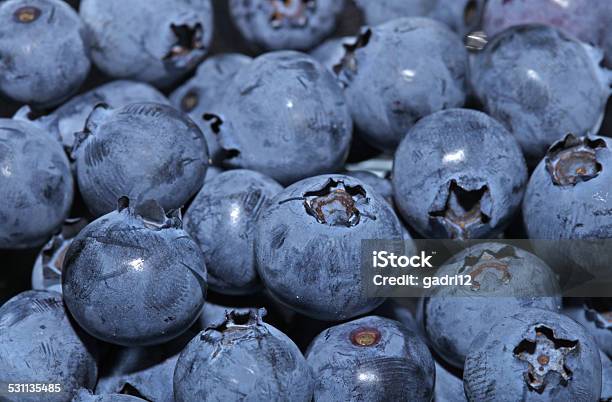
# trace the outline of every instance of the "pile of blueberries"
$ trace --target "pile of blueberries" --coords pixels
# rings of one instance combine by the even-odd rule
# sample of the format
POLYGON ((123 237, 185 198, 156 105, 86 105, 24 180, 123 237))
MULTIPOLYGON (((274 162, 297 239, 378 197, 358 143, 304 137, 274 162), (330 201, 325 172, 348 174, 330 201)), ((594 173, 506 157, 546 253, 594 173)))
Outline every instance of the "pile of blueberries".
MULTIPOLYGON (((612 88, 612 1, 603 0, 0 0, 0 401, 434 401, 612 401, 612 298, 562 298, 557 291, 565 273, 558 262, 577 250, 558 247, 545 259, 499 240, 513 238, 570 241, 612 238, 612 139, 612 106, 606 107, 612 88), (466 290, 441 289, 418 301, 367 298, 360 266, 362 239, 410 241, 414 239, 491 239, 459 252, 441 267, 442 273, 469 273, 478 285, 466 290), (542 297, 520 297, 524 289, 538 289, 542 297)), ((588 255, 586 271, 593 276, 610 272, 612 261, 588 255)))

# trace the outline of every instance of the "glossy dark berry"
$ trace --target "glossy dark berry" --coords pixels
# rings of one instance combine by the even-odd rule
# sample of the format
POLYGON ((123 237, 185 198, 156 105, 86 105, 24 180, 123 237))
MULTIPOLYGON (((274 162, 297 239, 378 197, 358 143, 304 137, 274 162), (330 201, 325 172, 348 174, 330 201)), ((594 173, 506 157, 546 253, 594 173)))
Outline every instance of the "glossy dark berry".
POLYGON ((538 257, 517 247, 500 243, 481 243, 463 250, 436 271, 437 276, 469 275, 472 282, 470 286, 440 286, 429 293, 423 304, 423 321, 426 334, 431 346, 450 364, 459 368, 463 367, 465 358, 470 351, 470 345, 480 333, 488 331, 497 321, 526 307, 535 307, 558 312, 561 303, 560 290, 555 273, 538 257))
MULTIPOLYGON (((26 291, 14 297, 0 307, 0 380, 1 384, 8 384, 18 380, 24 383, 60 384, 61 391, 54 393, 45 393, 45 400, 51 402, 70 401, 80 387, 93 388, 97 378, 97 365, 91 351, 96 349, 92 341, 70 321, 60 293, 45 291, 26 291)), ((9 402, 35 402, 40 401, 41 394, 27 393, 8 393, 7 388, 2 391, 2 400, 9 402)))
POLYGON ((44 244, 61 226, 69 211, 73 197, 73 181, 68 160, 59 141, 49 133, 29 122, 7 119, 0 119, 0 249, 16 249, 34 247, 44 244))
POLYGON ((83 25, 77 14, 66 2, 59 0, 10 0, 0 2, 0 92, 14 100, 42 108, 54 106, 60 103, 77 91, 87 76, 90 68, 88 54, 90 50, 83 25))
POLYGON ((221 293, 234 294, 246 294, 256 292, 261 286, 254 262, 254 234, 257 219, 263 210, 269 206, 273 197, 283 189, 281 185, 261 173, 240 169, 224 172, 209 180, 190 205, 185 215, 185 230, 192 235, 202 249, 208 273, 208 278, 211 289, 221 293))
POLYGON ((297 346, 284 334, 272 326, 262 321, 262 313, 252 309, 249 313, 229 312, 225 322, 218 326, 203 331, 190 342, 180 355, 174 375, 174 397, 177 402, 202 401, 235 400, 246 397, 260 401, 286 401, 307 402, 312 400, 313 384, 311 371, 297 346))
POLYGON ((212 7, 210 0, 177 0, 170 2, 163 0, 82 0, 79 7, 79 13, 87 28, 92 41, 91 57, 98 68, 111 77, 132 79, 148 82, 162 86, 167 86, 176 81, 198 65, 208 52, 213 33, 212 7))
POLYGON ((314 401, 432 401, 435 378, 435 369, 432 357, 426 346, 415 333, 395 321, 375 316, 369 316, 329 328, 317 336, 310 345, 307 352, 307 361, 312 369, 315 380, 314 401))
POLYGON ((408 133, 395 153, 392 178, 395 202, 404 219, 417 231, 427 238, 486 238, 502 231, 519 208, 527 180, 527 169, 517 141, 502 125, 484 113, 465 109, 452 109, 433 114, 419 121, 408 133))
POLYGON ((479 334, 471 346, 464 368, 464 388, 469 401, 493 400, 498 401, 516 401, 517 395, 521 395, 522 401, 597 401, 601 392, 601 363, 597 346, 591 337, 582 326, 569 318, 554 312, 540 309, 526 309, 500 321, 492 328, 479 334))
POLYGON ((255 240, 255 259, 260 276, 272 296, 291 308, 310 317, 323 320, 344 320, 371 311, 382 303, 382 299, 366 297, 360 265, 362 240, 371 239, 402 240, 401 226, 390 205, 369 186, 356 179, 341 175, 322 175, 303 180, 288 187, 276 196, 259 218, 255 240))
POLYGON ((183 333, 199 317, 206 293, 206 271, 202 254, 197 245, 181 227, 182 223, 176 215, 167 217, 162 208, 154 201, 146 201, 133 208, 128 206, 127 198, 121 198, 117 210, 101 217, 84 228, 73 241, 66 254, 63 267, 63 293, 66 304, 77 322, 88 332, 98 338, 111 343, 127 346, 138 346, 156 344, 169 340, 183 333))
POLYGON ((167 210, 181 208, 202 186, 208 162, 207 146, 202 133, 189 117, 169 106, 153 103, 136 103, 115 109, 102 105, 97 106, 90 115, 73 153, 76 159, 77 175, 80 192, 93 215, 99 216, 114 210, 118 197, 127 196, 134 201, 154 199, 167 210))

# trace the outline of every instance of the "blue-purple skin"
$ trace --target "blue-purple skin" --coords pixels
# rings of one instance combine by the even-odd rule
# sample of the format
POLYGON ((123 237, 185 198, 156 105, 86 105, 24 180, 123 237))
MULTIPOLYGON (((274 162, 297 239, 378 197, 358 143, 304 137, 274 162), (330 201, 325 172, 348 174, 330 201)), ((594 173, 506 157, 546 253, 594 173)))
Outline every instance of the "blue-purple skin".
POLYGON ((57 105, 77 91, 86 78, 90 68, 90 62, 88 57, 89 47, 85 37, 83 25, 76 12, 64 1, 56 0, 9 0, 0 3, 0 92, 16 101, 30 104, 34 107, 43 108, 57 105))
POLYGON ((231 311, 223 324, 203 331, 193 339, 181 353, 174 374, 174 394, 176 402, 213 401, 226 401, 242 399, 257 401, 285 401, 306 402, 311 401, 313 392, 313 380, 311 371, 299 349, 290 338, 274 327, 262 321, 262 313, 252 309, 247 315, 231 311))
POLYGON ((443 366, 436 362, 435 365, 435 373, 434 400, 436 402, 467 402, 464 391, 462 379, 449 372, 443 366))
POLYGON ((515 401, 520 394, 522 401, 558 401, 562 402, 597 401, 601 392, 601 363, 597 346, 591 337, 582 326, 565 316, 551 311, 540 309, 526 309, 500 321, 489 330, 481 333, 474 341, 466 360, 463 377, 465 393, 469 401, 495 401, 506 402, 515 401))
POLYGON ((88 30, 92 43, 91 58, 98 68, 108 76, 147 82, 164 87, 169 86, 193 69, 202 61, 208 52, 213 32, 213 14, 210 0, 177 0, 170 2, 163 0, 82 0, 78 11, 88 30))
POLYGON ((563 30, 582 41, 594 45, 598 43, 600 35, 605 29, 604 20, 605 16, 610 14, 610 3, 606 0, 565 0, 560 2, 553 0, 515 0, 511 1, 497 0, 488 0, 485 8, 483 22, 483 29, 489 37, 493 36, 512 26, 536 23, 550 25, 563 30))
POLYGON ((114 110, 103 104, 96 106, 88 118, 84 131, 79 136, 73 152, 76 163, 79 188, 86 205, 93 215, 99 216, 114 210, 118 197, 127 196, 133 200, 156 199, 165 210, 181 208, 202 186, 208 163, 208 153, 206 141, 200 129, 188 116, 167 105, 152 103, 134 103, 114 110))
POLYGON ((0 249, 20 249, 39 246, 45 243, 61 226, 69 212, 73 197, 73 181, 68 160, 59 142, 46 132, 31 123, 8 119, 0 119, 0 249))
POLYGON ((319 334, 310 345, 306 354, 306 358, 315 378, 314 400, 323 402, 332 401, 432 401, 435 378, 435 368, 433 359, 427 347, 414 332, 402 326, 399 322, 376 316, 369 316, 332 327, 319 334))
POLYGON ((579 264, 594 275, 610 273, 610 253, 607 244, 598 244, 594 242, 571 242, 558 240, 586 240, 607 239, 612 237, 612 197, 607 191, 612 185, 612 143, 609 138, 596 136, 578 137, 571 134, 553 144, 532 174, 523 200, 523 219, 528 237, 532 239, 543 239, 556 241, 538 241, 534 245, 545 259, 551 258, 550 265, 557 269, 568 260, 579 264))
POLYGON ((341 89, 330 72, 308 55, 293 51, 270 52, 257 58, 238 72, 226 89, 223 98, 216 107, 218 118, 211 119, 211 125, 218 130, 220 145, 227 152, 223 163, 224 167, 251 169, 265 174, 285 185, 314 175, 339 171, 347 157, 352 136, 352 120, 341 89))
POLYGON ((490 115, 503 123, 506 128, 514 134, 520 143, 528 163, 536 165, 551 144, 568 133, 579 135, 597 132, 602 121, 606 102, 610 94, 611 73, 599 66, 602 56, 601 52, 552 27, 541 25, 524 25, 510 28, 495 36, 473 60, 471 72, 471 83, 476 95, 490 115))
POLYGON ((138 401, 144 402, 145 400, 141 398, 135 396, 119 394, 114 394, 95 395, 91 393, 91 391, 85 389, 81 389, 74 397, 71 402, 140 402, 138 401))
POLYGON ((229 6, 232 20, 246 41, 259 48, 270 50, 292 49, 297 50, 306 50, 315 46, 332 33, 336 25, 336 20, 344 8, 345 0, 230 0, 229 6))
MULTIPOLYGON (((57 292, 41 291, 27 291, 17 295, 0 307, 0 380, 0 384, 19 383, 61 384, 61 393, 45 393, 45 401, 54 402, 69 402, 80 387, 91 388, 95 385, 97 377, 97 369, 95 357, 89 352, 94 345, 90 339, 71 323, 63 304, 61 295, 57 292)), ((40 402, 40 394, 8 394, 4 388, 1 401, 12 402, 40 402)))
POLYGON ((208 273, 208 282, 211 289, 219 293, 237 295, 251 294, 260 289, 261 284, 257 274, 254 258, 254 232, 257 219, 263 210, 269 206, 273 197, 283 190, 282 186, 262 173, 246 170, 238 169, 224 172, 208 181, 189 206, 184 218, 184 228, 199 245, 203 253, 208 273))
POLYGON ((367 0, 356 0, 357 5, 363 12, 366 23, 371 26, 382 24, 391 20, 403 17, 429 17, 444 23, 455 32, 462 35, 466 34, 474 30, 478 27, 484 8, 485 0, 479 0, 379 0, 375 1, 367 0))
POLYGON ((346 51, 344 46, 354 43, 355 38, 348 36, 347 37, 333 38, 327 40, 309 52, 310 55, 325 67, 332 73, 335 74, 334 68, 341 63, 346 51))
POLYGON ((600 351, 600 356, 602 363, 602 390, 600 398, 600 401, 608 401, 612 400, 612 361, 607 355, 600 351))
POLYGON ((564 313, 582 325, 593 337, 598 344, 602 352, 612 357, 612 304, 609 298, 595 298, 587 300, 579 306, 564 311, 564 313))
POLYGON ((344 173, 347 176, 355 178, 372 187, 377 194, 381 196, 391 204, 392 204, 393 200, 393 189, 392 184, 389 179, 382 178, 373 173, 366 171, 349 171, 344 173))
POLYGON ((212 56, 197 67, 196 75, 178 88, 170 96, 171 103, 174 107, 189 115, 202 131, 205 136, 209 149, 210 158, 213 164, 220 164, 224 154, 218 144, 217 136, 212 130, 209 122, 203 118, 206 113, 213 109, 212 105, 216 104, 222 96, 229 82, 240 68, 252 61, 251 57, 235 53, 230 53, 212 56))
POLYGON ((408 224, 426 238, 456 238, 461 239, 490 237, 501 232, 509 222, 520 205, 527 182, 527 169, 517 141, 501 124, 485 114, 477 111, 464 109, 453 109, 436 113, 421 120, 409 131, 395 154, 392 178, 395 204, 408 224))
POLYGON ((338 78, 344 87, 346 99, 355 123, 362 137, 373 146, 382 150, 391 151, 395 149, 408 130, 421 118, 443 109, 463 106, 466 96, 466 78, 468 63, 467 52, 458 36, 441 23, 430 19, 414 17, 397 19, 373 28, 364 28, 352 46, 346 47, 346 53, 341 63, 336 68, 338 78), (394 57, 387 56, 394 53, 394 57))
MULTIPOLYGON (((169 104, 168 99, 155 88, 145 83, 125 80, 116 80, 100 86, 82 94, 75 96, 48 115, 34 116, 34 122, 61 139, 63 146, 67 149, 71 149, 75 142, 75 134, 82 131, 88 117, 97 104, 104 103, 114 108, 118 108, 132 103, 143 102, 151 102, 163 104, 169 104)), ((29 106, 23 106, 13 118, 29 119, 32 114, 29 106)))
POLYGON ((369 239, 402 240, 401 224, 390 205, 369 186, 358 180, 344 175, 323 175, 306 179, 289 186, 276 196, 259 218, 255 238, 255 260, 260 277, 273 297, 290 308, 312 318, 329 321, 345 320, 371 311, 380 305, 385 299, 366 297, 360 268, 361 252, 361 241, 369 239))
POLYGON ((466 355, 470 353, 470 345, 482 331, 488 331, 497 321, 528 307, 540 308, 553 311, 559 311, 561 300, 559 287, 554 271, 536 256, 519 248, 501 243, 480 243, 458 253, 438 269, 435 276, 469 275, 472 279, 472 286, 456 286, 438 287, 429 293, 423 304, 423 324, 430 346, 450 364, 458 368, 463 368, 466 355))
POLYGON ((90 334, 107 342, 124 346, 143 346, 157 344, 173 339, 187 330, 200 314, 206 294, 206 270, 202 254, 198 246, 181 227, 182 223, 176 213, 168 216, 155 201, 146 201, 133 208, 128 206, 129 202, 124 196, 119 202, 117 210, 101 217, 84 228, 70 245, 64 260, 62 282, 64 301, 75 319, 90 334))

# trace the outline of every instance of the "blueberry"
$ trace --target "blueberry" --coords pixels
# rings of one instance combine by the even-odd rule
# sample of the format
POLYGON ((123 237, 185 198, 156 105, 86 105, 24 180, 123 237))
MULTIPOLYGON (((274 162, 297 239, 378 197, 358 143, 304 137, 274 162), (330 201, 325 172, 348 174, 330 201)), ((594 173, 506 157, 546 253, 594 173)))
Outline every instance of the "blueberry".
POLYGON ((345 46, 346 51, 341 63, 334 67, 345 90, 346 99, 357 127, 364 139, 377 148, 384 150, 393 150, 417 120, 434 112, 447 108, 463 106, 466 94, 467 52, 458 37, 441 23, 426 18, 401 18, 373 28, 364 28, 352 46, 345 46))
POLYGON ((416 334, 395 321, 375 316, 369 316, 329 328, 316 337, 308 348, 307 361, 312 369, 315 379, 314 400, 321 401, 432 401, 435 378, 435 368, 433 359, 426 346, 416 334))
POLYGON ((169 106, 152 103, 136 103, 116 109, 111 109, 104 105, 97 105, 89 117, 84 132, 79 134, 80 138, 74 150, 79 188, 89 210, 96 216, 113 211, 118 197, 127 196, 135 200, 155 199, 166 209, 176 209, 185 204, 202 186, 208 161, 207 145, 200 129, 185 115, 169 106))
POLYGON ((569 132, 579 135, 596 132, 602 120, 606 101, 610 93, 609 85, 612 81, 612 74, 599 66, 602 54, 594 49, 551 27, 540 25, 524 25, 507 29, 492 39, 473 61, 471 79, 476 94, 492 117, 502 122, 517 138, 529 163, 536 164, 551 144, 569 132))
POLYGON ((0 2, 0 92, 17 101, 30 104, 36 107, 44 108, 56 105, 77 91, 86 78, 90 68, 90 62, 88 56, 89 48, 83 33, 83 24, 74 10, 63 1, 57 0, 11 0, 0 2))
POLYGON ((203 119, 203 115, 217 103, 224 93, 229 82, 237 72, 241 68, 252 60, 250 57, 239 54, 230 53, 210 57, 199 66, 195 76, 174 91, 170 97, 172 104, 178 109, 188 114, 204 133, 208 145, 211 160, 217 165, 222 161, 223 153, 217 142, 217 136, 211 129, 210 124, 203 119))
POLYGON ((227 294, 250 294, 260 289, 260 282, 255 268, 253 250, 255 223, 262 210, 269 206, 273 197, 283 189, 277 182, 257 172, 239 169, 225 172, 209 180, 192 202, 185 215, 185 229, 198 243, 202 250, 207 268, 209 284, 212 290, 227 294))
POLYGON ((230 10, 233 22, 248 42, 262 48, 272 50, 288 49, 303 50, 309 49, 320 42, 334 30, 337 17, 344 8, 344 0, 230 0, 230 10))
POLYGON ((247 399, 257 401, 312 401, 313 383, 311 371, 297 346, 284 334, 272 326, 262 321, 262 313, 252 309, 248 314, 229 312, 226 321, 219 326, 203 331, 190 342, 180 355, 174 375, 174 394, 176 402, 190 401, 213 401, 247 399))
POLYGON ((368 25, 378 25, 402 17, 429 17, 444 23, 456 32, 462 35, 472 31, 477 28, 480 22, 485 3, 484 0, 381 0, 374 1, 367 0, 356 0, 358 7, 362 10, 365 20, 368 25))
POLYGON ((461 378, 459 378, 447 370, 441 365, 436 362, 435 365, 435 376, 434 399, 435 402, 467 402, 464 391, 463 383, 461 378))
POLYGON ((79 218, 72 218, 65 221, 61 232, 51 238, 43 247, 36 258, 32 272, 31 278, 32 288, 38 290, 49 290, 61 293, 62 291, 61 278, 63 262, 66 253, 73 239, 78 233, 83 228, 89 223, 87 220, 79 218))
POLYGON ((31 123, 8 119, 0 119, 0 249, 9 249, 35 247, 44 244, 61 226, 69 211, 73 196, 73 181, 68 160, 59 142, 46 132, 31 123))
POLYGON ((82 388, 72 400, 72 402, 132 402, 145 401, 145 400, 135 396, 118 394, 113 394, 95 395, 91 393, 91 391, 82 388))
POLYGON ((429 293, 423 304, 423 321, 426 334, 433 349, 450 364, 459 368, 463 367, 465 358, 470 351, 470 344, 480 332, 489 330, 497 321, 526 307, 533 307, 558 311, 561 304, 560 292, 556 277, 552 270, 536 256, 517 247, 500 243, 480 243, 464 250, 453 256, 451 260, 440 267, 436 273, 437 276, 469 275, 472 282, 471 286, 453 286, 439 287, 429 293))
POLYGON ((597 401, 601 391, 601 364, 596 344, 582 326, 569 318, 554 312, 540 309, 526 309, 500 321, 488 331, 484 332, 477 336, 472 345, 464 367, 464 386, 466 395, 469 401, 495 400, 500 402, 517 400, 517 395, 521 401, 597 401))
POLYGON ((116 211, 103 216, 90 224, 79 233, 70 246, 64 259, 62 283, 64 300, 75 319, 86 331, 98 338, 111 343, 127 346, 139 346, 157 344, 173 338, 184 332, 197 318, 203 305, 206 292, 206 271, 202 254, 197 245, 182 229, 180 219, 174 215, 167 217, 162 208, 154 201, 144 201, 132 209, 127 198, 121 197, 116 211))
POLYGON ((1 401, 14 402, 40 401, 40 394, 6 394, 6 384, 18 382, 27 383, 61 384, 61 393, 46 393, 46 402, 69 401, 80 387, 93 388, 97 378, 97 368, 95 359, 90 353, 92 345, 91 340, 71 324, 59 293, 46 291, 27 291, 17 295, 0 307, 0 382, 4 387, 1 401))
POLYGON ((220 143, 226 154, 224 161, 225 167, 249 169, 259 171, 284 184, 289 184, 306 177, 340 170, 346 159, 352 135, 352 121, 341 90, 331 74, 322 66, 306 54, 290 51, 281 51, 262 55, 240 70, 226 89, 218 108, 219 116, 205 115, 211 122, 213 130, 218 131, 220 143))
POLYGON ((210 0, 178 0, 170 2, 163 0, 82 0, 80 4, 80 14, 92 38, 92 59, 98 68, 107 75, 119 78, 128 78, 152 83, 161 86, 168 86, 197 66, 207 54, 213 31, 212 9, 210 0))
POLYGON ((132 103, 143 102, 152 102, 164 104, 169 103, 164 95, 148 84, 133 81, 117 80, 100 86, 82 94, 75 96, 48 115, 38 115, 32 112, 29 107, 25 106, 18 111, 15 117, 33 121, 60 138, 65 148, 69 149, 75 144, 75 133, 82 131, 88 117, 98 103, 105 103, 114 108, 118 108, 132 103))
POLYGON ((361 240, 374 239, 402 240, 401 226, 390 205, 369 186, 356 179, 341 175, 324 175, 303 180, 290 186, 277 195, 259 218, 255 239, 255 259, 260 277, 273 297, 294 310, 313 318, 324 320, 344 320, 369 312, 385 300, 366 297, 360 268, 361 250, 361 240))
POLYGON ((523 205, 523 218, 528 236, 532 239, 550 239, 556 242, 536 241, 534 245, 544 257, 551 259, 552 266, 559 270, 567 259, 594 273, 609 272, 609 251, 606 245, 586 242, 559 242, 559 240, 604 239, 612 237, 612 216, 608 211, 612 210, 612 199, 604 189, 608 189, 612 184, 612 143, 609 138, 595 136, 577 137, 571 134, 553 144, 533 173, 528 184, 523 205))
POLYGON ((609 13, 609 2, 605 0, 566 0, 562 1, 540 0, 516 0, 512 1, 496 0, 489 0, 485 7, 483 22, 483 28, 488 35, 492 36, 512 26, 534 23, 540 23, 554 26, 563 30, 585 42, 594 44, 598 42, 600 34, 605 28, 603 16, 609 13))
POLYGON ((527 169, 518 143, 502 125, 483 113, 465 109, 453 109, 439 112, 420 120, 405 137, 395 155, 392 179, 394 190, 394 199, 403 217, 411 226, 425 237, 440 238, 484 238, 501 232, 519 207, 527 180, 527 169))

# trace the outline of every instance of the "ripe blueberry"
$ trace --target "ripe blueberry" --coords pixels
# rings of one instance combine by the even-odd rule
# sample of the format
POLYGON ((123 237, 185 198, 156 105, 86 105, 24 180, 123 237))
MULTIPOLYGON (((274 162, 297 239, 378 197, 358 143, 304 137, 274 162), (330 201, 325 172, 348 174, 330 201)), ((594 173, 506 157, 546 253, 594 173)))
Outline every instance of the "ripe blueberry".
POLYGON ((253 400, 289 401, 304 402, 311 401, 313 389, 312 373, 300 351, 290 338, 272 326, 262 321, 262 313, 252 309, 247 315, 236 312, 228 313, 226 321, 220 325, 203 331, 190 342, 180 355, 174 375, 174 394, 176 402, 199 401, 235 400, 246 397, 253 400))
POLYGON ((352 121, 341 90, 331 74, 315 60, 306 54, 290 51, 267 53, 257 58, 240 70, 229 84, 221 101, 215 108, 219 111, 216 115, 205 115, 211 122, 212 129, 218 132, 220 144, 226 154, 223 163, 226 167, 256 170, 269 176, 283 184, 289 184, 306 177, 338 171, 346 159, 352 135, 352 121))
POLYGON ((567 317, 551 311, 539 309, 526 309, 500 321, 489 330, 479 334, 472 344, 464 368, 464 386, 466 395, 469 401, 493 400, 503 402, 517 400, 517 394, 524 401, 597 401, 601 392, 601 363, 597 346, 591 337, 582 326, 567 317))
POLYGON ((169 106, 152 103, 135 103, 113 110, 102 104, 97 106, 88 118, 84 132, 79 134, 80 138, 74 150, 79 188, 89 210, 96 216, 113 211, 118 197, 127 196, 134 200, 156 199, 164 209, 176 209, 185 204, 202 186, 208 161, 207 145, 200 129, 185 115, 169 106))
POLYGON ((395 321, 375 316, 369 316, 335 326, 325 330, 315 338, 309 347, 306 356, 315 378, 314 399, 318 401, 334 401, 338 400, 351 401, 431 401, 433 396, 435 377, 434 361, 426 346, 415 333, 395 321))
POLYGON ((7 119, 0 119, 0 249, 36 247, 45 243, 61 226, 69 211, 73 197, 73 181, 68 160, 59 142, 42 129, 29 122, 7 119))
POLYGON ((207 54, 213 31, 212 9, 210 0, 175 0, 171 2, 164 0, 82 0, 78 9, 92 39, 92 59, 98 68, 108 75, 117 78, 128 78, 152 83, 161 86, 168 86, 197 66, 207 54))
POLYGON ((487 331, 499 320, 526 307, 535 307, 554 311, 558 311, 561 304, 559 286, 554 273, 545 263, 536 256, 517 247, 500 243, 481 243, 461 251, 437 270, 436 276, 469 275, 472 282, 471 286, 439 287, 429 293, 423 304, 422 319, 426 335, 433 349, 450 364, 459 368, 463 367, 465 358, 470 351, 470 345, 480 332, 487 331))
MULTIPOLYGON (((7 384, 17 381, 28 383, 60 384, 61 391, 56 393, 47 393, 45 400, 52 402, 69 401, 80 387, 93 388, 97 378, 97 369, 96 362, 90 351, 93 346, 92 340, 75 326, 70 321, 59 293, 46 291, 27 291, 17 295, 0 307, 0 383, 7 384)), ((41 394, 26 394, 22 393, 10 394, 4 388, 1 400, 9 402, 33 402, 40 401, 41 394)))
POLYGON ((192 235, 202 250, 208 273, 208 278, 211 289, 221 293, 234 294, 246 294, 256 292, 261 287, 255 266, 253 250, 255 223, 262 210, 271 204, 271 199, 283 189, 277 182, 257 172, 239 169, 225 172, 209 180, 192 202, 185 215, 185 230, 192 235))
POLYGON ((85 39, 83 24, 74 10, 62 0, 10 0, 0 2, 0 92, 17 101, 30 104, 39 108, 55 106, 77 91, 86 78, 90 68, 90 62, 88 56, 89 46, 85 39))
POLYGON ((64 259, 62 282, 64 300, 75 319, 86 331, 98 338, 111 343, 127 346, 138 346, 156 344, 169 340, 183 333, 199 316, 206 293, 206 271, 202 254, 197 245, 182 228, 180 218, 176 216, 167 217, 162 208, 154 201, 145 201, 131 209, 126 197, 121 197, 117 210, 101 217, 84 228, 72 242, 64 259))
POLYGON ((334 67, 345 90, 346 99, 357 127, 365 140, 375 147, 384 150, 394 150, 409 129, 421 118, 442 109, 462 106, 465 100, 466 78, 468 58, 460 38, 439 22, 424 18, 401 18, 373 28, 365 28, 351 46, 345 45, 345 54, 341 62, 334 67))
POLYGON ((374 239, 402 240, 401 225, 390 205, 370 187, 355 179, 341 175, 322 175, 303 180, 288 187, 276 196, 259 218, 255 240, 255 259, 260 276, 272 296, 291 308, 310 317, 323 320, 343 320, 369 312, 385 300, 366 297, 360 268, 361 250, 361 240, 374 239))
POLYGON ((524 25, 510 28, 495 36, 473 60, 471 72, 471 82, 476 94, 488 112, 517 137, 529 164, 536 164, 550 145, 564 135, 571 132, 580 135, 596 132, 602 120, 606 101, 609 97, 612 74, 598 65, 603 57, 601 53, 552 27, 540 25, 524 25))
POLYGON ((527 169, 517 141, 501 124, 483 113, 465 109, 453 109, 436 113, 421 120, 410 130, 396 151, 392 178, 395 202, 404 219, 423 236, 434 238, 486 238, 502 231, 509 222, 520 205, 527 180, 527 169))

